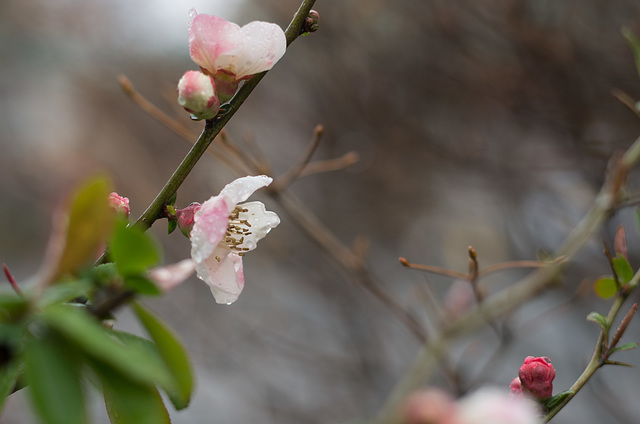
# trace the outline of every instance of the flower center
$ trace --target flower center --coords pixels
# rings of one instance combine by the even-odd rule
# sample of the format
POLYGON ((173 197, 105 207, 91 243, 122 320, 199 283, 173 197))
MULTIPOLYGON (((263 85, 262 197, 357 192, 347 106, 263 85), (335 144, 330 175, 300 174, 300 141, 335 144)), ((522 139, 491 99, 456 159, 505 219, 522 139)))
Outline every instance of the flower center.
POLYGON ((231 250, 241 256, 244 256, 244 252, 249 251, 249 247, 240 247, 244 242, 244 238, 252 234, 250 230, 251 224, 245 219, 240 219, 240 214, 248 212, 248 209, 236 206, 229 216, 229 222, 227 230, 222 242, 224 244, 231 250))

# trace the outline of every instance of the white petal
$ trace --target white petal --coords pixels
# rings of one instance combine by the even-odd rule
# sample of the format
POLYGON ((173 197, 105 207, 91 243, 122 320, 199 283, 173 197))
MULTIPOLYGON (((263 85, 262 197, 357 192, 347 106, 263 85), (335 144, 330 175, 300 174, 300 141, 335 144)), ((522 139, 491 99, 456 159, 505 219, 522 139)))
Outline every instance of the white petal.
POLYGON ((272 178, 264 175, 258 176, 250 176, 238 178, 225 186, 220 193, 226 200, 228 210, 228 214, 232 212, 237 204, 244 201, 257 190, 268 185, 272 182, 272 178))
POLYGON ((251 75, 271 69, 276 62, 284 55, 286 48, 286 38, 282 29, 276 24, 264 22, 254 21, 241 28, 241 31, 244 37, 244 47, 241 55, 235 65, 235 70, 236 78, 240 79, 245 76, 251 75))
POLYGON ((196 263, 196 270, 198 277, 208 284, 217 303, 224 304, 230 304, 236 301, 243 289, 244 285, 244 277, 241 257, 233 253, 228 249, 224 247, 219 247, 214 250, 213 254, 202 263, 196 263))
POLYGON ((246 220, 250 225, 249 229, 251 234, 244 236, 244 242, 237 247, 251 249, 252 250, 256 248, 257 242, 266 236, 272 228, 274 228, 280 223, 280 219, 276 213, 271 211, 267 211, 263 203, 256 201, 240 204, 240 206, 248 211, 239 213, 239 220, 246 220))

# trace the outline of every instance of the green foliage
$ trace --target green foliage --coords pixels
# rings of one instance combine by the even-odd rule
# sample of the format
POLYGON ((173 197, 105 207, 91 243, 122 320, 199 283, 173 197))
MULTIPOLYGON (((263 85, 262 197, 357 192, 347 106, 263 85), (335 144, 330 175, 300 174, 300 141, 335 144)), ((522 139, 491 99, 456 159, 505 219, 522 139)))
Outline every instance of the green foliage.
POLYGON ((166 326, 160 319, 142 305, 135 302, 132 306, 138 318, 153 341, 168 370, 173 377, 175 383, 171 387, 167 388, 167 392, 176 409, 180 410, 187 407, 189 403, 194 384, 191 364, 183 346, 173 331, 166 326))
POLYGON ((124 280, 124 286, 140 295, 155 296, 162 294, 162 290, 161 290, 152 282, 146 278, 139 276, 127 276, 124 280))
POLYGON ((108 204, 108 196, 111 190, 111 182, 105 177, 97 177, 90 180, 79 188, 74 195, 69 212, 69 218, 63 250, 50 280, 55 282, 65 275, 73 274, 93 260, 97 252, 110 230, 115 214, 108 204))
POLYGON ((177 220, 173 219, 168 219, 168 234, 171 234, 177 227, 177 220))
POLYGON ((5 364, 0 365, 0 413, 7 397, 9 396, 16 385, 20 374, 20 370, 19 361, 14 359, 5 364))
POLYGON ((634 272, 626 258, 620 255, 616 255, 618 256, 612 260, 614 270, 620 282, 625 284, 629 282, 633 278, 634 272))
POLYGON ((616 294, 618 290, 618 287, 616 282, 613 278, 609 277, 602 277, 595 281, 594 286, 594 290, 596 294, 600 297, 604 299, 609 298, 616 294))
POLYGON ((629 28, 624 27, 622 30, 622 34, 626 39, 628 43, 632 50, 635 59, 636 65, 637 70, 640 77, 640 40, 632 32, 629 28))
POLYGON ((92 367, 102 382, 105 404, 112 424, 170 424, 169 415, 157 389, 152 384, 145 384, 129 379, 127 375, 100 362, 93 362, 92 367))
POLYGON ((624 351, 633 349, 638 347, 639 344, 635 342, 629 342, 615 348, 611 350, 611 353, 618 351, 624 351))
POLYGON ((78 350, 88 357, 105 364, 127 376, 132 380, 144 384, 153 384, 170 385, 172 380, 163 363, 148 357, 146 350, 135 344, 125 344, 113 336, 113 331, 101 325, 94 318, 81 308, 66 305, 52 306, 44 311, 42 315, 46 322, 78 350))
POLYGON ((567 397, 572 396, 575 394, 574 392, 569 390, 570 391, 565 391, 553 396, 545 401, 543 405, 544 411, 548 411, 552 409, 559 404, 564 401, 567 397))
POLYGON ((607 333, 609 329, 609 325, 605 316, 597 312, 592 312, 587 315, 587 320, 590 321, 597 323, 605 333, 607 333))
POLYGON ((142 274, 149 267, 156 264, 160 259, 159 249, 155 241, 140 228, 133 226, 127 226, 126 221, 118 221, 113 234, 110 245, 110 255, 116 266, 119 273, 124 276, 142 274))
POLYGON ((87 422, 86 414, 84 408, 84 399, 81 384, 79 378, 79 369, 81 364, 77 359, 77 354, 75 348, 52 332, 42 329, 46 334, 40 339, 28 338, 25 348, 25 372, 32 401, 36 411, 43 421, 48 424, 83 424, 87 422))

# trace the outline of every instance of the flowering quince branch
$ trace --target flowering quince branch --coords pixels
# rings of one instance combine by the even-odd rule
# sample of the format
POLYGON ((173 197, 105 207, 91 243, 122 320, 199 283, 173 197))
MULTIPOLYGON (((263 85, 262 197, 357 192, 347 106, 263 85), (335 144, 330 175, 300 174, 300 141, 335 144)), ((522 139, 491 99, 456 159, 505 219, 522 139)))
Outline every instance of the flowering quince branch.
MULTIPOLYGON (((229 103, 229 107, 226 113, 207 120, 203 131, 194 145, 154 200, 136 222, 137 226, 147 229, 158 219, 163 217, 165 205, 175 193, 207 149, 215 137, 227 123, 265 75, 267 70, 254 75, 246 80, 229 103)), ((304 0, 284 33, 287 47, 301 34, 305 21, 316 0, 304 0)))
MULTIPOLYGON (((640 161, 640 136, 634 142, 624 154, 614 158, 605 182, 586 215, 570 233, 556 253, 556 258, 564 258, 552 262, 525 277, 511 286, 489 297, 466 314, 449 324, 437 337, 433 337, 423 346, 409 370, 405 373, 405 377, 396 386, 374 421, 377 424, 388 424, 397 423, 401 412, 401 406, 408 394, 414 391, 424 382, 447 352, 449 347, 455 339, 478 328, 487 322, 523 303, 554 282, 554 278, 560 273, 565 262, 571 259, 596 232, 615 208, 620 195, 620 191, 630 170, 640 161)), ((617 299, 609 315, 610 323, 625 299, 617 299)), ((548 413, 548 420, 569 401, 570 397, 548 413)), ((640 279, 639 272, 628 285, 634 287, 640 279)))

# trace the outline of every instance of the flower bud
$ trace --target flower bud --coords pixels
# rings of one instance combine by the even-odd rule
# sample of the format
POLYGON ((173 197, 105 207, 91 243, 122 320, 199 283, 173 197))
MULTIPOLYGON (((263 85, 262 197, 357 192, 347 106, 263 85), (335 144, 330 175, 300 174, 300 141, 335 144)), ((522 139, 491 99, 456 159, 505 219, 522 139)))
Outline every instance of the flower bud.
POLYGON ((555 370, 548 357, 539 357, 527 356, 518 373, 522 388, 523 393, 539 400, 545 400, 552 396, 553 387, 552 382, 555 377, 555 370))
POLYGON ((111 192, 108 198, 109 205, 119 213, 127 217, 129 216, 130 212, 129 199, 125 197, 120 196, 115 192, 111 192))
POLYGON ((520 379, 517 377, 511 381, 509 388, 510 386, 510 396, 513 397, 521 396, 522 394, 522 387, 520 379))
POLYGON ((187 71, 178 82, 178 102, 185 110, 189 112, 198 119, 211 119, 216 116, 220 106, 220 102, 216 93, 214 80, 209 76, 197 71, 187 71))
POLYGON ((201 207, 201 203, 194 202, 185 208, 176 210, 176 216, 177 224, 181 231, 185 236, 189 238, 191 230, 195 222, 194 217, 196 213, 201 207))
POLYGON ((319 24, 319 14, 316 10, 311 10, 308 15, 304 22, 303 32, 306 33, 312 32, 316 32, 318 30, 319 24))

